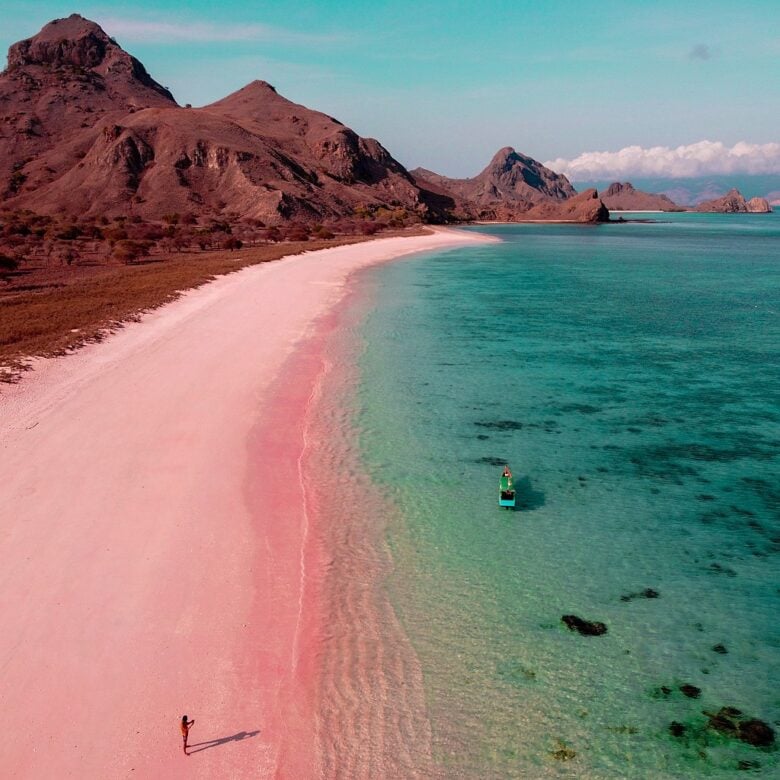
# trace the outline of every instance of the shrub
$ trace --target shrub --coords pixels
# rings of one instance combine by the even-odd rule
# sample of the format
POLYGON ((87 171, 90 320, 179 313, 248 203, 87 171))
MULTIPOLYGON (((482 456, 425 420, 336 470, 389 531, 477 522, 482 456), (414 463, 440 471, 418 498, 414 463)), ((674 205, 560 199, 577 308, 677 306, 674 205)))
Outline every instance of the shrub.
POLYGON ((19 265, 19 261, 17 258, 4 254, 0 254, 0 276, 16 270, 19 265))
POLYGON ((239 239, 234 237, 230 237, 225 240, 222 245, 222 248, 232 251, 241 249, 243 246, 243 242, 239 239))
POLYGON ((309 231, 304 225, 292 225, 285 231, 285 238, 290 241, 307 241, 309 238, 309 231))
POLYGON ((113 254, 116 259, 126 264, 130 264, 139 258, 147 255, 151 245, 147 242, 143 242, 128 240, 121 240, 114 248, 113 254))
POLYGON ((82 229, 77 225, 73 224, 65 227, 63 230, 56 234, 56 238, 67 241, 71 241, 80 237, 83 233, 82 229))

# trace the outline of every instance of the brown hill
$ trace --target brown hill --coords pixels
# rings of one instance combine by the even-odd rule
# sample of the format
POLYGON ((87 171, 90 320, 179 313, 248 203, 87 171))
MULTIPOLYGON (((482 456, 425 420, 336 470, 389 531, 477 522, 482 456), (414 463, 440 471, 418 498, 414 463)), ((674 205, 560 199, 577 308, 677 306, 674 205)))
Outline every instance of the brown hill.
POLYGON ((362 138, 334 118, 289 101, 264 81, 255 81, 223 99, 201 108, 179 107, 168 90, 155 81, 140 62, 123 50, 96 24, 76 14, 47 24, 37 35, 10 47, 7 68, 0 77, 0 210, 28 210, 58 217, 160 219, 164 214, 187 214, 201 222, 228 214, 230 219, 259 220, 271 226, 289 219, 313 223, 360 215, 431 221, 472 218, 514 220, 533 212, 533 219, 602 219, 605 211, 590 195, 574 202, 575 191, 567 179, 509 147, 500 150, 481 173, 470 179, 451 179, 420 168, 411 175, 377 140, 362 138))
POLYGON ((727 194, 721 197, 706 201, 697 205, 694 211, 700 212, 721 213, 768 213, 772 211, 768 201, 762 198, 753 198, 748 202, 737 189, 731 189, 727 194))
POLYGON ((452 213, 461 218, 502 221, 559 221, 598 222, 609 220, 609 212, 594 189, 578 195, 566 177, 556 173, 529 157, 519 153, 508 146, 498 151, 489 164, 481 173, 470 179, 452 179, 422 168, 414 169, 411 173, 417 183, 430 192, 451 197, 455 205, 452 213))
POLYGON ((670 211, 683 210, 665 195, 645 192, 635 189, 630 182, 614 182, 600 194, 604 203, 609 210, 642 211, 670 211))
POLYGON ((509 146, 498 151, 485 169, 476 176, 469 179, 453 179, 419 168, 411 172, 416 180, 429 182, 440 191, 450 193, 460 204, 469 205, 479 218, 491 218, 491 214, 497 211, 521 214, 536 204, 549 201, 562 201, 574 196, 576 192, 566 177, 555 173, 537 161, 519 153, 509 146))
POLYGON ((200 216, 215 216, 227 209, 239 217, 261 219, 270 224, 293 217, 310 221, 353 214, 356 209, 401 208, 428 220, 443 220, 454 203, 448 197, 424 191, 376 140, 362 138, 333 118, 288 101, 265 82, 256 81, 224 99, 203 108, 179 108, 170 93, 151 78, 143 65, 113 42, 97 24, 75 15, 46 25, 38 35, 10 47, 7 70, 0 74, 0 104, 5 121, 0 126, 0 206, 9 209, 28 208, 43 214, 106 215, 132 214, 153 219, 164 213, 188 211, 200 216))

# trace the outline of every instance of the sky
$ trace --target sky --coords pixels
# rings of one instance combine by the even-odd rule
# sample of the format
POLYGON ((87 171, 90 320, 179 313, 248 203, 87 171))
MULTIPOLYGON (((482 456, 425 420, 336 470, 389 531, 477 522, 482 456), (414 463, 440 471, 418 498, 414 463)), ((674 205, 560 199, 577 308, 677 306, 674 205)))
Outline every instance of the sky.
POLYGON ((294 0, 259 1, 85 0, 0 0, 0 48, 33 35, 48 21, 76 12, 96 21, 128 51, 142 61, 155 79, 170 88, 180 104, 205 105, 257 79, 267 80, 285 97, 336 117, 362 135, 378 138, 407 168, 422 166, 450 176, 472 176, 484 167, 499 147, 510 146, 578 180, 651 169, 659 176, 684 168, 701 174, 747 169, 780 175, 780 0, 676 0, 583 2, 579 0, 294 0))

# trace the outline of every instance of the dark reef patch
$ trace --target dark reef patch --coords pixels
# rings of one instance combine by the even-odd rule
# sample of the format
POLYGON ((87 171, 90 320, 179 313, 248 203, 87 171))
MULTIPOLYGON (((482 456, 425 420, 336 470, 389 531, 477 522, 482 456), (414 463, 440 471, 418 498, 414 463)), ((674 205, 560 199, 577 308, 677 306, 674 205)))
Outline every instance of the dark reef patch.
POLYGON ((503 466, 507 463, 506 459, 490 456, 484 456, 486 457, 479 458, 475 460, 476 463, 499 467, 503 466))
POLYGON ((722 574, 731 577, 737 576, 737 572, 733 569, 729 567, 716 562, 714 562, 708 567, 708 571, 718 574, 722 574))
POLYGON ((716 713, 703 713, 709 720, 708 726, 718 732, 726 736, 733 737, 756 747, 771 747, 775 741, 775 732, 766 722, 756 718, 746 718, 739 709, 732 707, 723 707, 716 713))
POLYGON ((492 430, 507 431, 521 430, 525 427, 524 423, 512 420, 499 420, 495 421, 478 421, 473 424, 479 427, 492 430))
POLYGON ((525 666, 519 661, 515 659, 509 659, 500 663, 497 668, 497 673, 498 677, 514 686, 522 687, 536 681, 536 673, 532 670, 525 666))
POLYGON ((697 699, 701 694, 701 689, 691 684, 684 684, 679 686, 679 690, 687 697, 697 699))
POLYGON ((584 636, 600 636, 607 633, 607 626, 602 622, 585 620, 575 615, 563 615, 561 619, 564 624, 572 631, 576 631, 584 636))
POLYGON ((652 588, 647 588, 641 591, 622 595, 619 599, 625 603, 638 598, 651 599, 655 599, 660 597, 660 593, 652 588))

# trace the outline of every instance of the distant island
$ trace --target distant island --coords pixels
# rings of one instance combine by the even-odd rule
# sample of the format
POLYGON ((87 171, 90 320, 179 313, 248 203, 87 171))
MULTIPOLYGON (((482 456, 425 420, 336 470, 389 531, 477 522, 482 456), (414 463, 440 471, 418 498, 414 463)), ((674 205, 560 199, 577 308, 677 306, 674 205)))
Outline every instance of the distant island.
POLYGON ((772 209, 769 203, 766 199, 760 197, 756 197, 746 200, 742 194, 736 189, 731 189, 725 196, 706 201, 699 204, 693 210, 697 212, 738 213, 770 213, 772 209))

